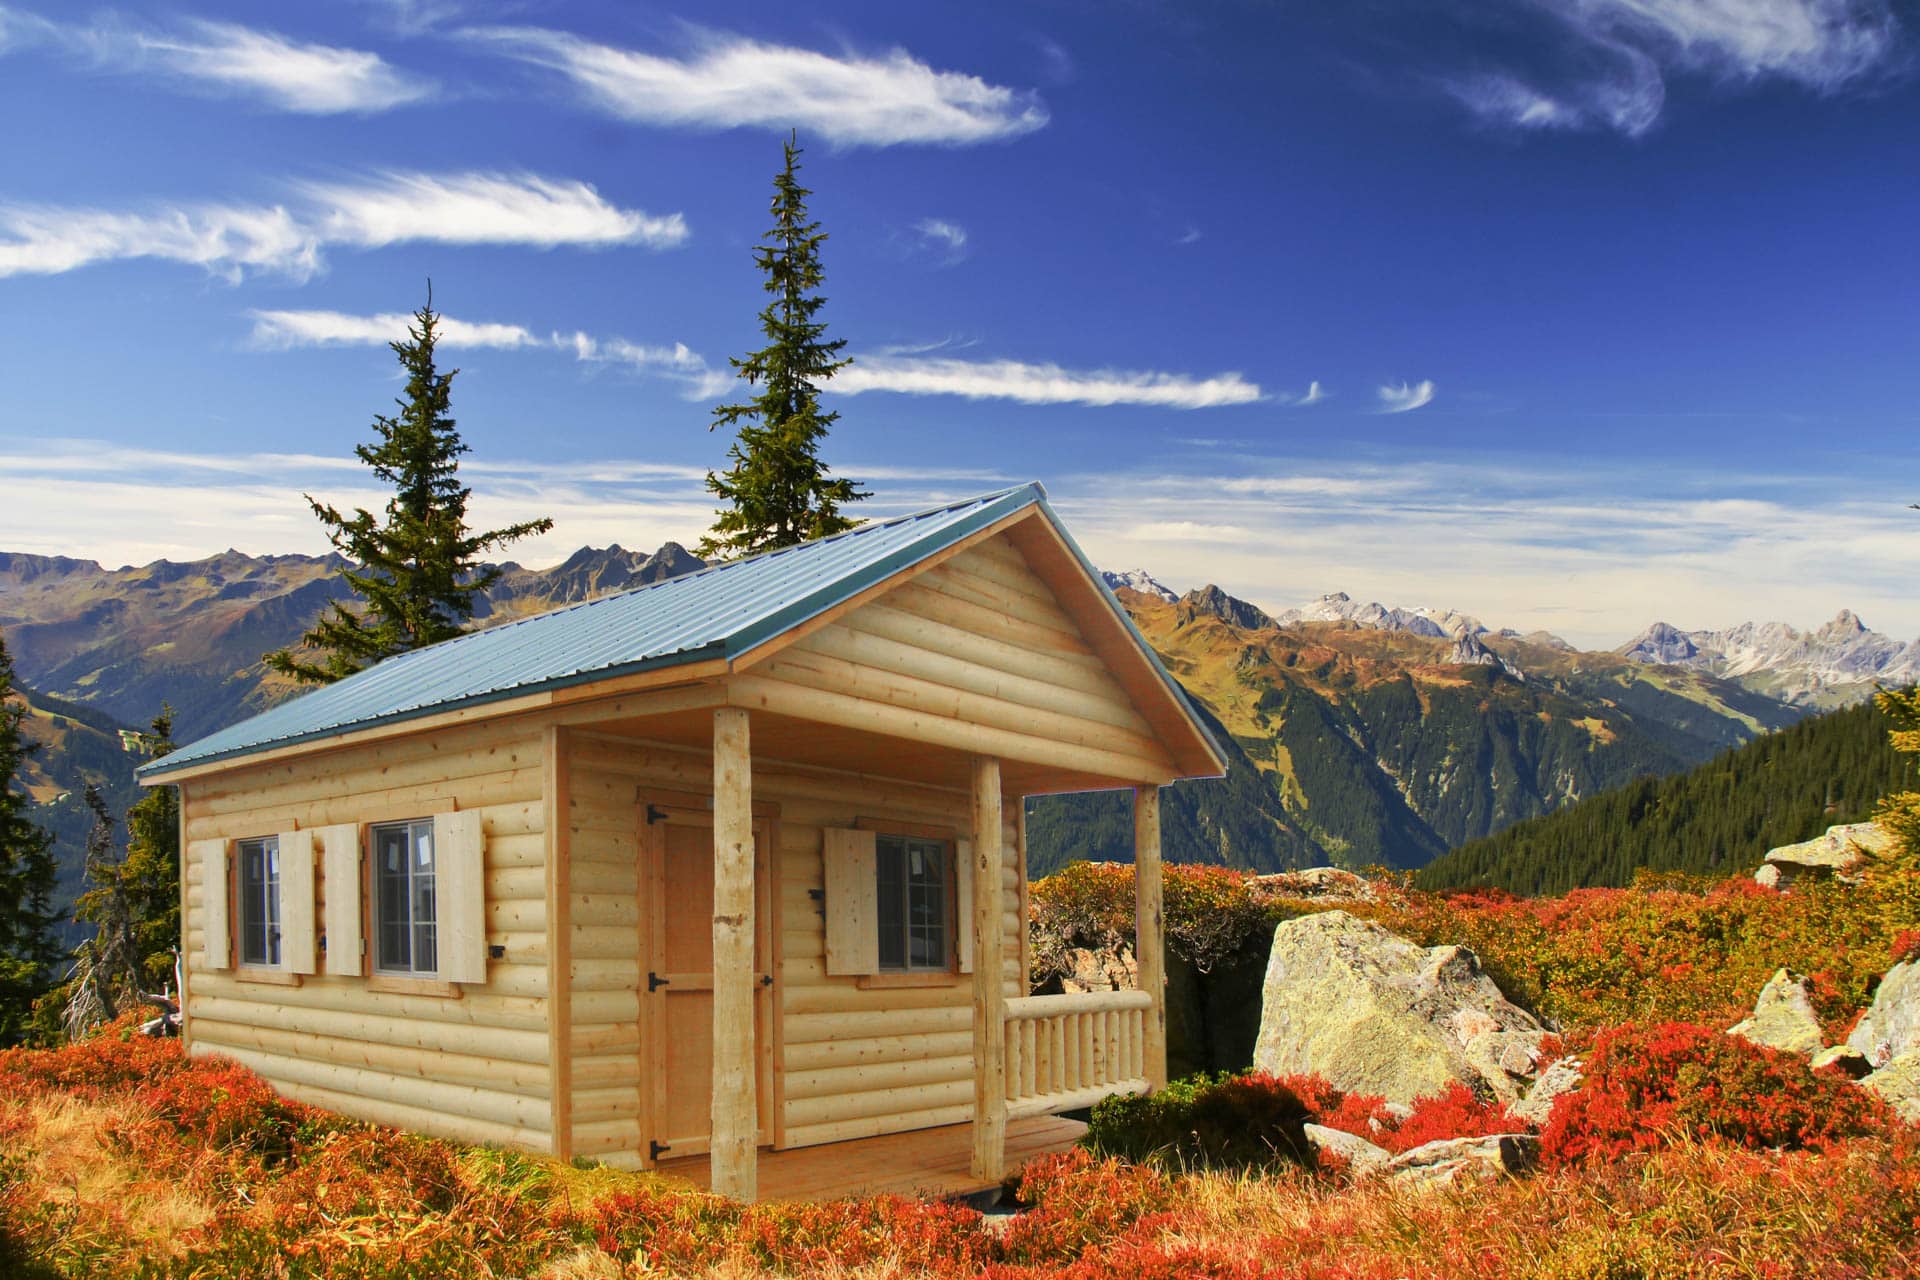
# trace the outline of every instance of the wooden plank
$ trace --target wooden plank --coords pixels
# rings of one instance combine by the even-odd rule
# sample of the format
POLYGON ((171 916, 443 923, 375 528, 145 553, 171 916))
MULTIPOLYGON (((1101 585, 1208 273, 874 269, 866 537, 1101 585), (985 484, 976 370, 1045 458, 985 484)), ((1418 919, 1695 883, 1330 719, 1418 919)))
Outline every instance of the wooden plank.
POLYGON ((725 706, 714 711, 714 750, 713 1055, 712 1118, 709 1139, 713 1191, 748 1203, 756 1198, 755 1172, 757 1143, 754 940, 755 852, 748 712, 725 706))
POLYGON ((974 1107, 971 1172, 977 1177, 996 1182, 1005 1176, 1005 1042, 1001 892, 1003 819, 998 760, 980 756, 973 761, 973 921, 975 969, 972 986, 972 1014, 974 1038, 974 1107))
POLYGON ((1158 788, 1142 787, 1134 792, 1135 841, 1136 951, 1139 989, 1150 996, 1154 1004, 1146 1015, 1143 1039, 1146 1078, 1149 1092, 1164 1088, 1167 1082, 1166 1050, 1165 971, 1160 800, 1158 788))
POLYGON ((324 922, 326 949, 324 971, 329 975, 358 977, 366 970, 362 929, 360 828, 355 824, 333 824, 317 832, 323 858, 324 922))
MULTIPOLYGON (((763 1153, 760 1163, 759 1197, 762 1202, 820 1200, 890 1194, 933 1198, 964 1196, 991 1189, 998 1183, 979 1180, 970 1171, 970 1125, 950 1122, 942 1126, 763 1153)), ((1051 1115, 1010 1122, 1007 1131, 1007 1153, 1012 1167, 1047 1154, 1069 1150, 1086 1130, 1083 1124, 1051 1115)), ((662 1162, 661 1174, 706 1189, 712 1184, 708 1159, 700 1157, 662 1162)))
POLYGON ((480 985, 486 982, 488 957, 483 828, 478 814, 471 809, 434 814, 434 868, 440 976, 447 981, 480 985))
POLYGON ((228 843, 224 839, 194 840, 188 847, 189 858, 201 867, 203 959, 204 968, 211 971, 232 969, 230 912, 229 908, 228 843))
POLYGON ((825 920, 824 961, 826 973, 836 975, 867 975, 879 972, 876 885, 876 832, 867 829, 829 828, 824 831, 823 863, 825 920))
POLYGON ((574 977, 571 952, 571 922, 572 900, 570 836, 570 793, 569 730, 553 725, 544 733, 544 801, 548 818, 545 824, 545 885, 547 912, 547 959, 552 1108, 550 1122, 554 1155, 564 1160, 572 1157, 572 1118, 573 1096, 571 1039, 574 977))
POLYGON ((317 969, 314 833, 310 831, 286 831, 276 836, 279 859, 281 910, 281 968, 291 974, 314 974, 317 969))

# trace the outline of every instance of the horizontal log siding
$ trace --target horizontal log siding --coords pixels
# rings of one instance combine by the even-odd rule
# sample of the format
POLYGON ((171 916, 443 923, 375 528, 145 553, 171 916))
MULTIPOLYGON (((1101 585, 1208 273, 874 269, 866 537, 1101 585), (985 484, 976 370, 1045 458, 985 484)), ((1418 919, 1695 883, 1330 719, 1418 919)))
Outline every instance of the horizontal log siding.
MULTIPOLYGON (((551 1075, 549 1070, 542 741, 538 734, 477 725, 237 771, 187 783, 186 839, 241 839, 295 829, 418 818, 450 810, 480 810, 484 835, 488 942, 506 953, 489 961, 487 984, 463 987, 459 998, 368 990, 365 978, 306 975, 297 986, 264 984, 205 969, 204 890, 197 861, 186 867, 184 925, 192 1053, 227 1055, 258 1071, 286 1095, 349 1115, 461 1141, 490 1142, 539 1152, 551 1149, 551 1075)), ((329 891, 322 865, 315 872, 319 920, 329 891)))
MULTIPOLYGON (((809 891, 823 888, 823 829, 873 818, 965 830, 969 804, 962 793, 873 778, 805 771, 760 758, 754 762, 754 800, 779 806, 776 831, 780 900, 777 905, 778 994, 785 1033, 784 1072, 780 1081, 788 1147, 950 1123, 971 1117, 971 987, 963 975, 948 986, 861 990, 855 978, 826 976, 824 969, 824 916, 809 891)), ((710 766, 697 752, 577 732, 573 739, 571 784, 574 815, 575 911, 588 895, 579 880, 586 848, 617 848, 626 867, 638 865, 635 795, 644 787, 704 793, 711 788, 710 766)), ((575 1061, 574 1150, 622 1164, 638 1164, 648 1136, 641 1132, 640 1062, 637 1023, 630 1041, 623 1037, 617 1051, 575 1061)), ((1014 807, 1009 804, 1004 842, 1008 857, 1003 879, 1008 937, 1018 937, 1021 925, 1014 807)), ((1018 948, 1010 948, 1003 974, 1009 997, 1025 993, 1018 948)), ((636 990, 643 985, 635 930, 625 959, 618 962, 636 990)), ((580 930, 575 929, 575 1039, 582 1033, 580 930)))

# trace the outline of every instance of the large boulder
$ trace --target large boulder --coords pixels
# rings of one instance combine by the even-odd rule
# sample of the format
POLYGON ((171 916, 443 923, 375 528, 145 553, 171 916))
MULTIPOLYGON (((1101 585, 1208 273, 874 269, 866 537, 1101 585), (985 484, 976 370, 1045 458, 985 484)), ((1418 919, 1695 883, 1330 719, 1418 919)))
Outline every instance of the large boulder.
POLYGON ((1545 1028, 1530 1014, 1507 1000, 1466 947, 1423 948, 1374 923, 1334 909, 1284 922, 1276 928, 1265 977, 1261 1021, 1253 1059, 1255 1069, 1281 1074, 1318 1074, 1343 1091, 1373 1094, 1401 1104, 1439 1093, 1450 1081, 1461 1080, 1478 1093, 1508 1104, 1518 1099, 1534 1073, 1545 1028))
POLYGON ((1909 1052, 1896 1057, 1860 1081, 1861 1087, 1873 1092, 1892 1107, 1901 1118, 1909 1123, 1920 1123, 1920 1052, 1909 1052))
POLYGON ((1303 1126, 1307 1137, 1317 1151, 1334 1155, 1344 1161, 1351 1176, 1359 1180, 1384 1169, 1394 1160, 1391 1153, 1360 1136, 1335 1128, 1310 1123, 1303 1126))
POLYGON ((1753 1015, 1729 1029, 1728 1033, 1759 1045, 1810 1056, 1824 1048, 1824 1034, 1811 1002, 1805 979, 1795 977, 1782 967, 1764 986, 1757 1000, 1753 1015))
POLYGON ((1771 866, 1775 872, 1760 879, 1761 884, 1784 889, 1799 879, 1834 877, 1844 880, 1852 880, 1868 860, 1886 852, 1892 845, 1892 835, 1876 823, 1857 823, 1831 826, 1823 835, 1810 840, 1773 849, 1767 853, 1762 871, 1771 866))
POLYGON ((1533 1134, 1516 1133, 1431 1141, 1393 1158, 1383 1171, 1393 1181, 1421 1188, 1454 1185, 1526 1172, 1539 1162, 1540 1140, 1533 1134))
POLYGON ((1847 1044, 1862 1053, 1877 1070, 1897 1057, 1920 1050, 1920 963, 1907 961, 1896 965, 1885 974, 1878 987, 1872 1004, 1848 1038, 1847 1044))

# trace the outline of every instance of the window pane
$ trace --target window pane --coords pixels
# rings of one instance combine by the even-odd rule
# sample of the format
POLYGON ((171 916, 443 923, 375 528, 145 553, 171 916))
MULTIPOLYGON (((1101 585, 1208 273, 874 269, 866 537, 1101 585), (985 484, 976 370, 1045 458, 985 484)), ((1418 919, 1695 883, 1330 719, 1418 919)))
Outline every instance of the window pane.
POLYGON ((905 854, 903 843, 899 839, 882 837, 876 841, 876 880, 879 939, 878 958, 882 968, 904 968, 907 964, 905 911, 906 907, 905 854))
POLYGON ((375 827, 376 883, 375 887, 379 941, 378 968, 407 970, 413 967, 409 890, 408 828, 404 826, 375 827))

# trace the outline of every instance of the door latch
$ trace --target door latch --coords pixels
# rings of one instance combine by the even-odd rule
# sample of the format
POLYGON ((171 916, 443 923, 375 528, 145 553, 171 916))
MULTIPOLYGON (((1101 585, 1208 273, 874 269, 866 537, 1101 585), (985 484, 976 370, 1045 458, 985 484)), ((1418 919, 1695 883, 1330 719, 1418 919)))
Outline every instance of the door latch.
POLYGON ((648 989, 650 993, 656 991, 659 987, 670 985, 670 979, 662 977, 657 973, 650 971, 648 975, 648 989))
POLYGON ((663 1144, 656 1139, 649 1142, 649 1161, 657 1163, 662 1154, 671 1150, 670 1144, 663 1144))

